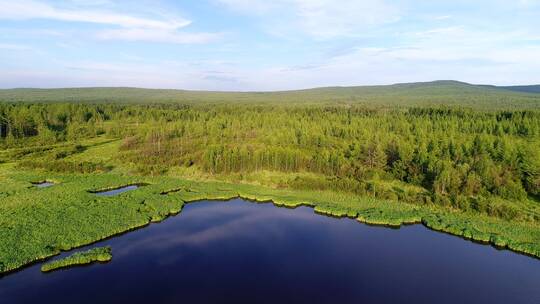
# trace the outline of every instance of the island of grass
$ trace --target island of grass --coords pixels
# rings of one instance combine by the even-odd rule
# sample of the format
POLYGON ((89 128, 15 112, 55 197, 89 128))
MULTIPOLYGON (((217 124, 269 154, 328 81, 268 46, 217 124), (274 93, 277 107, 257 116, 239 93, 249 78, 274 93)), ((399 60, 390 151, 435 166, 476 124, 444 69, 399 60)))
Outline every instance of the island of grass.
POLYGON ((110 245, 105 247, 100 247, 91 249, 87 251, 81 252, 77 252, 65 258, 53 261, 42 266, 41 269, 42 272, 48 272, 68 267, 76 266, 85 265, 97 262, 109 262, 112 258, 112 251, 110 245))

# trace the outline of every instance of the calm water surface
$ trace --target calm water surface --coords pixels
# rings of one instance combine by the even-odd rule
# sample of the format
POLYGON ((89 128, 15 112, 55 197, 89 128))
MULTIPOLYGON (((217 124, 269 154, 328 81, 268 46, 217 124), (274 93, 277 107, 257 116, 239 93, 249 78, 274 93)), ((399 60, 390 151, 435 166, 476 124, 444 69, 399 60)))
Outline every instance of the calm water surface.
POLYGON ((127 186, 115 189, 105 191, 95 192, 96 195, 101 196, 114 196, 124 192, 135 190, 139 188, 139 185, 131 185, 127 186))
POLYGON ((419 225, 405 227, 399 230, 367 226, 350 219, 337 219, 316 215, 309 208, 287 209, 235 200, 226 203, 202 202, 188 205, 180 215, 150 226, 100 243, 94 246, 112 245, 114 259, 108 264, 79 267, 42 275, 38 264, 0 279, 0 303, 297 303, 301 302, 322 303, 540 303, 540 260, 476 244, 448 235, 431 231, 419 225))
POLYGON ((40 183, 35 183, 34 186, 38 188, 45 188, 49 187, 54 186, 54 183, 50 182, 42 182, 40 183))

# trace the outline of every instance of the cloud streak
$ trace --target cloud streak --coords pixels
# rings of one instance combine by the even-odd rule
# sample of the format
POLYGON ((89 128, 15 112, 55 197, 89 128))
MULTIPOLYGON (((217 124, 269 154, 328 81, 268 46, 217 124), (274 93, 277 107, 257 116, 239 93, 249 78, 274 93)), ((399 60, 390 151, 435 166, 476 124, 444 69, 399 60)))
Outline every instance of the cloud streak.
MULTIPOLYGON (((134 16, 115 12, 91 9, 87 9, 88 3, 84 1, 82 2, 83 6, 76 9, 70 8, 59 8, 46 3, 29 0, 20 0, 16 1, 4 0, 0 0, 0 19, 7 20, 16 20, 20 21, 38 19, 50 20, 66 22, 74 22, 113 26, 114 28, 96 31, 95 37, 104 40, 139 41, 184 44, 191 44, 206 43, 217 40, 221 35, 217 33, 187 33, 178 31, 190 25, 192 21, 180 17, 170 18, 151 18, 134 16)), ((91 2, 92 6, 101 6, 104 2, 91 2)))
POLYGON ((223 36, 223 34, 217 33, 191 33, 153 29, 146 29, 136 28, 134 29, 114 29, 101 31, 96 34, 96 38, 104 40, 118 40, 135 42, 138 41, 183 44, 196 44, 207 43, 218 40, 223 36))
POLYGON ((0 0, 0 19, 15 20, 45 19, 72 22, 83 22, 90 23, 114 25, 126 28, 147 28, 173 30, 188 26, 192 21, 179 18, 168 20, 159 20, 148 18, 137 17, 128 15, 103 11, 78 9, 66 9, 58 8, 42 2, 23 0, 14 1, 6 0, 0 0))
POLYGON ((0 0, 0 87, 27 86, 134 86, 209 90, 276 90, 339 85, 381 84, 442 79, 454 79, 477 83, 509 84, 540 83, 540 18, 540 0, 531 0, 510 2, 502 0, 455 1, 373 0, 301 0, 212 0, 194 1, 146 0, 135 4, 117 0, 0 0), (151 2, 152 8, 144 4, 151 2))
POLYGON ((268 31, 285 37, 285 33, 298 30, 302 33, 318 39, 327 39, 339 37, 352 37, 362 35, 364 31, 375 26, 396 22, 400 17, 400 11, 398 7, 383 0, 344 0, 337 2, 330 0, 277 0, 273 1, 259 0, 217 0, 217 2, 235 11, 250 15, 265 16, 271 16, 267 22, 272 18, 278 22, 270 22, 268 31))
POLYGON ((31 47, 25 45, 13 44, 6 44, 0 43, 0 50, 5 50, 18 51, 31 50, 31 47))

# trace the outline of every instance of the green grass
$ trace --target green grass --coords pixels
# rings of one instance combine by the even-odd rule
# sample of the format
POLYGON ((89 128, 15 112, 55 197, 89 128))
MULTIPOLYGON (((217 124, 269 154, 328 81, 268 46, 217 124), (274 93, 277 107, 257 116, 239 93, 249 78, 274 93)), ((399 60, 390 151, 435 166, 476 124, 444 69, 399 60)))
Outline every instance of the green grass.
POLYGON ((347 216, 369 224, 395 226, 420 222, 432 229, 449 233, 470 239, 489 243, 540 258, 540 227, 535 223, 515 223, 476 214, 463 213, 433 206, 425 207, 326 191, 305 191, 278 189, 255 185, 192 181, 174 177, 147 177, 109 173, 105 174, 59 174, 34 171, 16 171, 5 165, 0 169, 4 195, 0 200, 0 258, 0 272, 8 272, 33 262, 49 258, 61 252, 90 244, 114 235, 142 227, 180 212, 185 203, 208 199, 213 200, 224 200, 239 197, 255 201, 272 201, 275 205, 293 208, 303 205, 314 207, 317 213, 340 217, 347 216), (90 191, 114 188, 135 183, 147 183, 147 186, 111 197, 100 197, 90 191), (31 186, 30 182, 38 180, 54 180, 57 184, 51 187, 39 189, 31 186))
POLYGON ((109 262, 112 258, 112 252, 111 247, 98 247, 82 252, 77 252, 67 257, 44 264, 41 268, 41 272, 48 272, 63 268, 90 264, 96 262, 109 262))

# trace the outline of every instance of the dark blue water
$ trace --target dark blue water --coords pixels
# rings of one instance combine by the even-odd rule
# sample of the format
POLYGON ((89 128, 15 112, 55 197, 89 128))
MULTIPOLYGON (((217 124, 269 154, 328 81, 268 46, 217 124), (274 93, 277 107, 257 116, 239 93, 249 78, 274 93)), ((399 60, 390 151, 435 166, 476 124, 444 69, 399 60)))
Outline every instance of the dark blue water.
POLYGON ((367 226, 350 219, 336 219, 314 214, 312 209, 300 208, 293 210, 235 200, 225 203, 201 202, 188 205, 180 215, 95 245, 112 245, 114 259, 109 263, 69 269, 43 275, 36 265, 0 279, 0 303, 274 303, 417 303, 540 303, 540 261, 529 257, 476 244, 448 235, 431 231, 419 225, 405 227, 399 230, 367 226))
POLYGON ((139 185, 131 185, 127 186, 115 189, 104 191, 95 192, 96 195, 101 196, 114 196, 124 192, 135 190, 139 188, 139 185))

